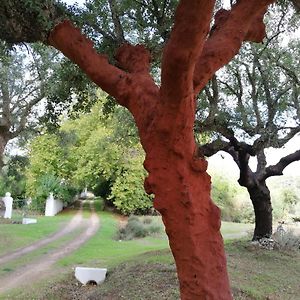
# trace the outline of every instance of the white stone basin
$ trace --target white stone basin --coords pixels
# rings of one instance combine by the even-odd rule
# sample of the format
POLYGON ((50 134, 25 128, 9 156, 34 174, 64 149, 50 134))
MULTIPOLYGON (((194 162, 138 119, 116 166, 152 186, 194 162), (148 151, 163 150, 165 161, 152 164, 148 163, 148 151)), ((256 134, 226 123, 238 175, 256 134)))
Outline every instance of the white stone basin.
POLYGON ((75 276, 78 281, 85 285, 89 282, 93 282, 97 283, 97 285, 103 282, 104 282, 106 276, 107 270, 106 268, 98 268, 80 267, 76 267, 75 270, 75 276))
POLYGON ((37 223, 37 219, 29 218, 23 218, 22 223, 23 224, 27 225, 28 224, 36 224, 37 223))

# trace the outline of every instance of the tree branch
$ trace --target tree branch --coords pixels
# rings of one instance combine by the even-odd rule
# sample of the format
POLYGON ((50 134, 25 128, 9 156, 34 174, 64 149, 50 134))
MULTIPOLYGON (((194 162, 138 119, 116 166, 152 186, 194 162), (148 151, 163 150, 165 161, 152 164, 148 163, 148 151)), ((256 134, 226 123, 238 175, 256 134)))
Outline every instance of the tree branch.
POLYGON ((10 137, 13 138, 17 137, 21 132, 25 129, 28 118, 28 117, 33 106, 40 102, 44 97, 44 96, 42 93, 41 95, 31 100, 24 109, 20 117, 20 121, 16 129, 10 133, 10 137))
POLYGON ((203 121, 207 124, 211 124, 213 123, 218 112, 219 93, 217 79, 214 75, 210 82, 211 84, 212 93, 211 93, 209 88, 207 85, 204 90, 209 102, 209 113, 205 121, 203 121))
POLYGON ((125 42, 124 32, 120 21, 119 14, 118 10, 116 6, 116 1, 114 0, 110 0, 108 1, 111 12, 112 18, 114 24, 115 32, 118 44, 120 45, 125 42))
POLYGON ((255 53, 256 52, 253 52, 254 58, 254 64, 257 68, 260 74, 261 80, 263 87, 265 99, 267 104, 268 112, 268 120, 267 124, 272 124, 274 123, 274 119, 276 112, 275 108, 276 106, 276 102, 279 100, 276 96, 274 100, 271 95, 271 90, 270 88, 268 74, 267 76, 266 71, 260 62, 259 59, 255 53))
POLYGON ((274 2, 274 0, 240 0, 234 5, 230 11, 220 10, 215 17, 215 24, 212 29, 210 36, 206 42, 202 52, 197 62, 194 74, 194 87, 196 95, 201 90, 216 71, 225 65, 238 53, 243 41, 249 41, 262 42, 265 35, 265 27, 263 23, 263 17, 267 9, 268 5, 274 2))
POLYGON ((256 124, 256 130, 254 131, 258 132, 259 130, 259 129, 263 128, 263 125, 259 109, 258 104, 258 90, 257 86, 255 72, 255 68, 253 64, 251 73, 247 64, 244 64, 246 71, 251 87, 251 98, 253 103, 253 107, 255 114, 257 126, 256 124))
POLYGON ((225 141, 221 139, 217 139, 210 143, 208 143, 204 145, 199 146, 199 151, 198 156, 204 156, 209 157, 215 154, 220 151, 228 151, 229 147, 231 147, 230 143, 225 141))
POLYGON ((118 62, 119 65, 122 69, 127 71, 131 73, 143 73, 149 75, 150 67, 151 54, 150 53, 143 45, 138 45, 134 46, 127 43, 121 46, 117 51, 115 57, 118 62))
POLYGON ((300 150, 298 150, 293 153, 286 156, 280 159, 278 163, 274 165, 272 165, 266 168, 266 171, 262 179, 263 180, 264 180, 272 176, 276 176, 283 175, 283 171, 287 166, 293 162, 298 161, 300 160, 300 150))
POLYGON ((128 74, 116 67, 110 64, 106 56, 98 53, 96 51, 93 47, 92 41, 87 38, 69 21, 63 21, 54 28, 51 32, 48 40, 49 44, 53 46, 62 52, 66 56, 79 66, 88 76, 88 77, 105 91, 117 99, 120 104, 124 106, 128 106, 129 96, 130 91, 128 88, 133 79, 128 74))
POLYGON ((264 149, 262 149, 257 152, 257 167, 256 174, 262 174, 266 171, 265 170, 267 163, 265 154, 264 149))
POLYGON ((162 76, 161 93, 163 94, 163 98, 171 102, 175 103, 192 94, 193 94, 193 87, 192 82, 194 69, 199 53, 201 53, 205 39, 208 33, 210 21, 215 1, 211 0, 206 1, 188 0, 181 0, 176 11, 174 26, 169 40, 163 53, 162 66, 162 76))

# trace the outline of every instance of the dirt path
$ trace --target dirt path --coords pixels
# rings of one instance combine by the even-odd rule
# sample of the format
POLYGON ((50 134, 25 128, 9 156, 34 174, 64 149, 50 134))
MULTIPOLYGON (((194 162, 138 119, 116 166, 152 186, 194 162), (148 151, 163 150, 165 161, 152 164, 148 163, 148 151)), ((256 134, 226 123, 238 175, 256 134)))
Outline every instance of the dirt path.
POLYGON ((18 258, 22 256, 38 249, 64 236, 65 236, 78 228, 82 227, 82 202, 80 208, 77 213, 65 227, 61 230, 43 239, 37 241, 28 246, 23 247, 16 250, 7 254, 0 256, 0 265, 6 263, 10 261, 18 258))
MULTIPOLYGON (((0 278, 0 294, 5 292, 13 288, 18 288, 31 282, 39 280, 56 271, 51 269, 52 265, 60 259, 73 252, 90 239, 98 230, 100 226, 99 218, 98 217, 94 210, 92 202, 90 203, 92 212, 88 222, 88 225, 85 231, 80 234, 72 240, 67 242, 61 246, 26 265, 18 268, 13 272, 10 273, 6 276, 0 278)), ((65 234, 56 235, 56 240, 54 237, 53 241, 57 240, 57 236, 61 237, 72 231, 70 228, 76 229, 82 224, 77 221, 82 219, 81 211, 71 220, 69 230, 61 230, 65 234)), ((8 256, 9 260, 15 259, 25 253, 21 252, 26 250, 25 254, 33 251, 50 242, 45 243, 42 239, 43 244, 35 243, 39 246, 35 246, 32 250, 30 246, 19 250, 14 253, 15 256, 12 258, 8 256)), ((48 241, 50 238, 44 239, 48 241)))

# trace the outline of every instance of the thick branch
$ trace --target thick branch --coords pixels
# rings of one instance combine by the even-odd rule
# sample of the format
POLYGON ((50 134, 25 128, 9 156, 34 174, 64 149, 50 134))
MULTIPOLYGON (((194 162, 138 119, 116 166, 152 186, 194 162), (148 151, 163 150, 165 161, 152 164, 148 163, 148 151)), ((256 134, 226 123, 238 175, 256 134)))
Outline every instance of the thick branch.
POLYGON ((109 63, 106 55, 98 54, 93 47, 92 41, 87 38, 69 21, 64 21, 56 26, 51 32, 48 40, 49 44, 53 46, 62 52, 66 56, 79 66, 90 78, 93 81, 105 91, 116 98, 121 105, 127 106, 129 89, 127 88, 130 83, 130 78, 125 72, 114 66, 109 63))
POLYGON ((123 44, 118 50, 115 57, 118 62, 120 67, 125 70, 131 73, 144 73, 149 74, 150 68, 150 63, 151 57, 150 53, 143 45, 139 45, 133 46, 129 44, 123 44))
POLYGON ((201 90, 216 71, 225 65, 238 53, 243 41, 249 41, 262 42, 263 38, 265 35, 265 28, 263 22, 263 17, 268 5, 274 2, 274 0, 240 0, 232 7, 231 11, 222 10, 216 14, 215 26, 211 29, 211 34, 205 45, 196 65, 194 76, 194 85, 196 95, 201 90))
POLYGON ((282 158, 280 160, 276 165, 273 165, 266 168, 266 171, 262 179, 264 180, 272 176, 274 176, 283 175, 283 171, 287 166, 293 162, 298 161, 300 160, 300 150, 297 151, 282 158))
POLYGON ((262 149, 257 152, 257 167, 256 174, 262 174, 265 170, 267 163, 265 154, 264 149, 262 149))
POLYGON ((249 160, 250 156, 245 149, 232 146, 232 144, 219 139, 211 143, 199 147, 199 151, 198 155, 212 156, 219 151, 224 151, 231 155, 233 159, 239 168, 240 172, 240 177, 238 181, 242 186, 248 187, 254 185, 254 179, 255 175, 252 171, 249 166, 249 160))
POLYGON ((162 84, 161 89, 164 99, 175 103, 183 99, 189 95, 193 94, 193 89, 192 82, 194 69, 199 53, 201 53, 204 42, 209 30, 210 21, 215 1, 211 0, 207 1, 187 0, 182 0, 179 4, 176 13, 174 27, 171 33, 171 37, 166 46, 163 54, 162 67, 162 84))
POLYGON ((112 18, 114 25, 116 38, 119 45, 125 42, 124 32, 120 21, 118 10, 116 6, 116 1, 114 0, 108 0, 111 12, 112 18))
POLYGON ((209 157, 215 154, 220 151, 225 151, 227 152, 231 146, 230 143, 220 139, 217 139, 210 143, 200 146, 198 151, 198 156, 204 156, 209 157))

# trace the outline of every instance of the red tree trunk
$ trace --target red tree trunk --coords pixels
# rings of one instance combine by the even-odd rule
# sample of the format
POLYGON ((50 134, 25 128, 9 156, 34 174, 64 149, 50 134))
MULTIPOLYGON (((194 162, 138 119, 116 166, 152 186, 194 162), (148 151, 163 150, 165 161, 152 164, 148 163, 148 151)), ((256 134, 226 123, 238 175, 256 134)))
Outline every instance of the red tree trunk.
MULTIPOLYGON (((206 172, 207 162, 203 159, 197 159, 194 155, 195 145, 189 124, 193 124, 193 119, 186 121, 185 127, 181 115, 166 111, 162 122, 155 122, 152 128, 141 139, 146 151, 145 167, 148 171, 149 175, 145 182, 145 190, 155 194, 154 206, 161 213, 169 240, 170 247, 174 256, 180 283, 181 299, 231 299, 229 284, 226 267, 226 261, 224 253, 223 241, 220 232, 220 211, 212 202, 210 196, 210 178, 206 172)), ((162 113, 158 108, 158 114, 162 113)))
POLYGON ((169 239, 170 246, 175 259, 180 283, 181 298, 194 300, 205 299, 232 299, 226 268, 226 262, 222 238, 220 234, 220 211, 212 202, 210 196, 210 178, 206 172, 207 163, 204 159, 196 157, 196 147, 193 134, 193 129, 195 110, 195 97, 215 72, 229 61, 237 53, 244 39, 260 41, 265 33, 262 18, 267 6, 274 0, 239 0, 230 12, 221 11, 216 20, 214 30, 208 35, 212 13, 215 1, 181 0, 176 11, 175 24, 169 41, 163 52, 161 87, 157 86, 150 75, 150 54, 143 46, 122 45, 116 56, 119 68, 109 64, 106 56, 96 53, 90 40, 86 38, 68 21, 62 22, 53 29, 49 38, 49 43, 61 51, 74 62, 97 84, 108 93, 116 98, 118 103, 128 108, 134 117, 138 128, 141 142, 146 153, 145 166, 149 174, 145 182, 146 191, 155 195, 154 206, 161 213, 169 239))

